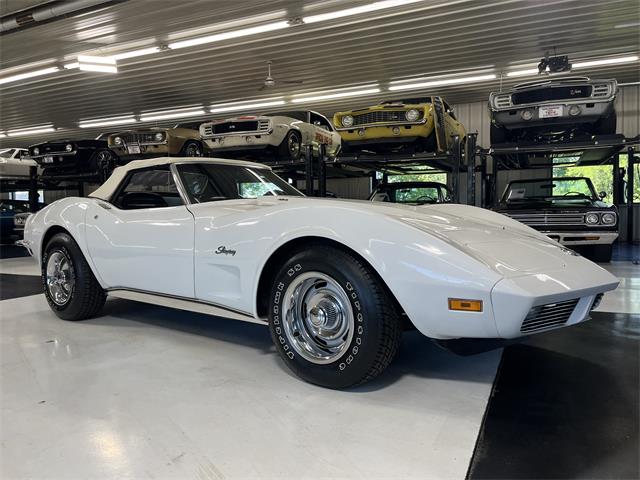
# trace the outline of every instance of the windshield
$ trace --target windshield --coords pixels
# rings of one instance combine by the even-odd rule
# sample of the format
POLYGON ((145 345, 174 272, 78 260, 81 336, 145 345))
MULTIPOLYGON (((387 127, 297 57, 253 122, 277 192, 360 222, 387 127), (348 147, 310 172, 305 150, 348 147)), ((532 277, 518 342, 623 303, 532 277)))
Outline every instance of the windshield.
POLYGON ((531 201, 544 202, 573 202, 577 201, 582 202, 596 200, 597 197, 589 178, 555 178, 553 179, 543 179, 532 181, 518 181, 510 183, 503 197, 503 202, 510 203, 514 203, 531 201))
POLYGON ((278 116, 283 116, 293 118, 300 121, 307 122, 308 120, 308 112, 304 111, 285 111, 281 112, 273 112, 262 115, 267 117, 278 116))
POLYGON ((217 164, 193 164, 181 164, 177 166, 188 194, 193 202, 200 203, 222 200, 255 198, 263 196, 303 196, 300 192, 269 170, 260 168, 217 164))
POLYGON ((425 204, 440 203, 449 201, 449 195, 445 188, 438 185, 431 185, 417 186, 395 187, 380 187, 370 196, 370 200, 396 203, 415 204, 425 204))

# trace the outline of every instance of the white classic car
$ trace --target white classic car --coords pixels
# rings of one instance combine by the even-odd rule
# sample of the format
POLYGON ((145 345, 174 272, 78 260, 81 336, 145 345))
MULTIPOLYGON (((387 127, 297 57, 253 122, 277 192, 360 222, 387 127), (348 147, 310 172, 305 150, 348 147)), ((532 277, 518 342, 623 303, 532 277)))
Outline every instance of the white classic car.
POLYGON ((25 157, 28 153, 28 150, 23 148, 8 148, 6 149, 0 149, 0 180, 28 180, 30 177, 30 168, 38 166, 36 162, 30 159, 25 157))
POLYGON ((256 152, 270 151, 278 160, 298 160, 305 146, 311 145, 315 152, 320 144, 326 144, 326 153, 330 156, 335 155, 340 146, 341 138, 327 118, 317 112, 303 110, 272 113, 256 116, 243 116, 200 124, 200 134, 207 147, 217 154, 225 153, 238 154, 246 156, 256 152))
POLYGON ((23 243, 41 266, 46 298, 53 311, 64 320, 80 320, 98 315, 108 295, 266 324, 285 363, 304 380, 327 387, 343 388, 370 380, 386 368, 398 349, 403 325, 409 320, 423 335, 441 341, 456 339, 510 339, 585 321, 604 293, 617 287, 619 281, 605 270, 527 226, 499 214, 467 205, 445 204, 417 207, 378 202, 307 198, 265 166, 241 161, 216 159, 164 158, 134 161, 120 168, 88 198, 64 198, 28 218, 23 243))

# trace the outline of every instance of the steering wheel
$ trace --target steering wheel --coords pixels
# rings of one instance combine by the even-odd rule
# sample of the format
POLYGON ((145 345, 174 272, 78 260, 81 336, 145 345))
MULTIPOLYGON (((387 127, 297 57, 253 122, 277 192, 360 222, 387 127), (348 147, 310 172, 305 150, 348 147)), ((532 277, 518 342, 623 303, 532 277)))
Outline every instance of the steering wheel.
POLYGON ((437 203, 437 199, 427 195, 423 195, 423 196, 417 198, 415 201, 419 203, 419 202, 430 203, 437 203))
POLYGON ((571 191, 566 193, 562 196, 568 196, 574 194, 580 196, 585 196, 584 194, 580 192, 571 191))

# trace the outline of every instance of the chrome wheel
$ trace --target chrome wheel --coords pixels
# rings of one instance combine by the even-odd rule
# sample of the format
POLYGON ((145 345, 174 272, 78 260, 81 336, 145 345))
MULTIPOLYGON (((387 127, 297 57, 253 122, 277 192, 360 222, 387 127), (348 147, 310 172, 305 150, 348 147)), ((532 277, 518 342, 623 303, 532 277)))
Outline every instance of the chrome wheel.
POLYGON ((75 283, 75 274, 73 266, 68 256, 59 249, 51 253, 47 261, 46 270, 46 285, 49 296, 54 303, 59 306, 64 306, 70 299, 74 289, 75 283))
POLYGON ((287 143, 289 154, 292 158, 297 158, 300 154, 301 146, 300 141, 298 137, 294 132, 288 135, 287 143))
POLYGON ((293 281, 286 290, 282 305, 283 309, 283 326, 286 334, 294 350, 305 359, 316 364, 325 364, 333 362, 340 358, 346 351, 352 340, 354 331, 354 314, 349 298, 345 290, 332 278, 320 272, 308 272, 302 274, 293 281))
POLYGON ((200 157, 201 155, 200 149, 198 145, 194 143, 190 143, 185 149, 185 156, 190 157, 200 157))

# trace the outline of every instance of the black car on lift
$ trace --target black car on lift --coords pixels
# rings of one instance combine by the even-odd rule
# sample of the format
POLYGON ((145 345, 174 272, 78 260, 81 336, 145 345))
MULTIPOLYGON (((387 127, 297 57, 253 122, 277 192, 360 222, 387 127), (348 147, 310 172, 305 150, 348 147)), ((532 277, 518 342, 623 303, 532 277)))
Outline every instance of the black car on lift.
POLYGON ((491 119, 490 134, 491 145, 519 142, 548 142, 565 141, 595 135, 612 135, 616 133, 616 116, 614 104, 618 89, 617 82, 613 80, 592 80, 586 77, 569 77, 557 79, 549 78, 517 85, 507 91, 490 93, 489 106, 491 119))
POLYGON ((30 146, 28 150, 30 158, 34 160, 42 167, 41 180, 45 182, 50 182, 66 180, 79 181, 94 181, 102 183, 119 163, 118 156, 108 148, 107 141, 108 133, 103 133, 95 139, 68 140, 68 139, 44 142, 30 146))
POLYGON ((605 204, 602 200, 606 195, 605 191, 597 194, 590 179, 586 177, 561 177, 511 181, 508 185, 498 205, 494 210, 508 216, 544 233, 551 238, 597 262, 610 262, 612 254, 612 245, 618 236, 618 216, 616 207, 605 204))

